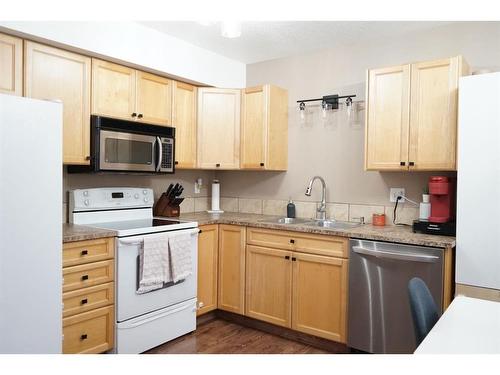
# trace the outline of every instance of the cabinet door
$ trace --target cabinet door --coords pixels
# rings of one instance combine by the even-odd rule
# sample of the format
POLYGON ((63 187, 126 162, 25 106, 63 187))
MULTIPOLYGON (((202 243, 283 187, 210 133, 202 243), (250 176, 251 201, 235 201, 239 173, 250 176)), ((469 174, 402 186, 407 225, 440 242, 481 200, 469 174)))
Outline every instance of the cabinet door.
POLYGON ((219 309, 241 314, 244 314, 245 270, 245 227, 233 225, 219 225, 219 268, 218 291, 218 307, 219 309))
POLYGON ((272 85, 268 85, 269 89, 268 102, 267 106, 268 110, 268 120, 267 143, 266 149, 267 151, 265 168, 268 170, 287 170, 288 162, 288 94, 287 90, 272 85))
POLYGON ((201 232, 198 238, 198 290, 197 295, 198 305, 197 316, 213 310, 217 308, 217 291, 218 257, 218 225, 207 225, 200 227, 201 232))
POLYGON ((89 164, 90 150, 90 87, 91 59, 87 57, 62 50, 28 41, 25 41, 25 74, 24 91, 26 97, 41 99, 60 100, 63 105, 63 164, 89 164))
POLYGON ((120 118, 128 120, 133 120, 137 118, 136 105, 136 70, 123 66, 96 59, 92 59, 92 113, 98 115, 120 118))
POLYGON ((458 80, 460 68, 460 58, 454 58, 411 64, 411 97, 410 120, 410 138, 409 161, 411 170, 456 170, 457 118, 458 80))
POLYGON ((176 168, 196 168, 196 154, 197 134, 196 113, 197 91, 197 87, 184 83, 173 81, 173 116, 172 125, 176 128, 175 141, 175 160, 176 168))
POLYGON ((409 111, 410 65, 403 65, 388 68, 369 70, 367 76, 367 122, 365 138, 365 170, 408 170, 408 147, 409 111))
POLYGON ((234 89, 200 88, 198 91, 198 167, 208 169, 239 169, 240 140, 240 103, 241 97, 240 90, 234 89))
POLYGON ((291 263, 292 253, 287 251, 247 245, 246 258, 246 292, 245 315, 281 326, 287 327, 291 327, 291 263))
POLYGON ((293 279, 292 288, 293 292, 292 313, 292 329, 343 343, 346 342, 347 283, 348 260, 343 259, 298 253, 294 253, 295 261, 293 261, 293 279))
POLYGON ((22 39, 3 34, 0 34, 0 93, 9 94, 20 96, 22 95, 22 47, 23 43, 22 39))
POLYGON ((149 123, 168 126, 172 125, 172 81, 166 78, 140 71, 136 71, 137 86, 136 99, 137 100, 136 109, 139 120, 149 123))
POLYGON ((268 87, 264 86, 257 87, 249 88, 245 89, 242 98, 242 113, 241 136, 241 169, 265 169, 267 139, 268 113, 267 103, 268 87))

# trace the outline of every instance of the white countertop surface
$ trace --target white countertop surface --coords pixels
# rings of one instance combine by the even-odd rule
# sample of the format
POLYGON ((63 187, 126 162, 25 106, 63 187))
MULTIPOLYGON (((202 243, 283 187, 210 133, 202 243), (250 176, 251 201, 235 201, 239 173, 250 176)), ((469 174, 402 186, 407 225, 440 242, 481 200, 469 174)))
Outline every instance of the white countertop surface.
POLYGON ((500 354, 500 302, 496 302, 461 296, 457 296, 416 350, 414 354, 500 354))

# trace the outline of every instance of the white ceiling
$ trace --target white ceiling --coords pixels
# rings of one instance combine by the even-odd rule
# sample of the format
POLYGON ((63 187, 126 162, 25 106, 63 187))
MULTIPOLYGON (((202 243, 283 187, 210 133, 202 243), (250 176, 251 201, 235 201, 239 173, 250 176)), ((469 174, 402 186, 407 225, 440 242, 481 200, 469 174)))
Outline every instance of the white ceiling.
POLYGON ((414 22, 392 21, 299 21, 277 22, 242 22, 242 36, 234 39, 223 38, 220 34, 220 22, 210 26, 204 26, 196 22, 186 21, 160 21, 158 22, 139 22, 143 25, 157 30, 232 59, 248 64, 278 58, 290 56, 327 48, 332 48, 351 44, 364 43, 390 37, 395 34, 402 34, 431 29, 451 22, 412 21, 414 22))

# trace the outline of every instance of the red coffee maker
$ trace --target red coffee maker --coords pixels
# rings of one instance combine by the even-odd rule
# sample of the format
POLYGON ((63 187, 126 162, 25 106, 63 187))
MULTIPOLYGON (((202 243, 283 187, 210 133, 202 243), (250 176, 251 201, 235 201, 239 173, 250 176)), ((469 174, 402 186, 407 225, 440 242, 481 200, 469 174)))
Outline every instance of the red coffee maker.
POLYGON ((450 181, 448 177, 440 176, 430 176, 428 185, 431 207, 431 214, 429 218, 429 222, 434 223, 445 223, 453 220, 455 212, 454 211, 455 202, 454 191, 454 184, 450 181))
POLYGON ((428 187, 430 197, 431 211, 430 216, 428 221, 415 220, 413 223, 413 231, 422 233, 453 236, 456 234, 455 213, 455 183, 447 177, 441 176, 433 176, 429 178, 428 187))

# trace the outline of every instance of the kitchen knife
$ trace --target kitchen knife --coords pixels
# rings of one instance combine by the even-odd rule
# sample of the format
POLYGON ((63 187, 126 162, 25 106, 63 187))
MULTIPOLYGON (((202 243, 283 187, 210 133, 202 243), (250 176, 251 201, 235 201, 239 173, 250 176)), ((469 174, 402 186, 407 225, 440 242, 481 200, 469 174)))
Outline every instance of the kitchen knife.
POLYGON ((171 183, 168 187, 165 194, 166 194, 167 198, 168 197, 174 185, 171 183))
POLYGON ((180 196, 182 193, 184 189, 185 188, 181 185, 176 195, 176 196, 180 196))
POLYGON ((177 182, 175 185, 168 196, 168 197, 171 201, 175 196, 175 193, 178 188, 179 188, 179 184, 177 182))

